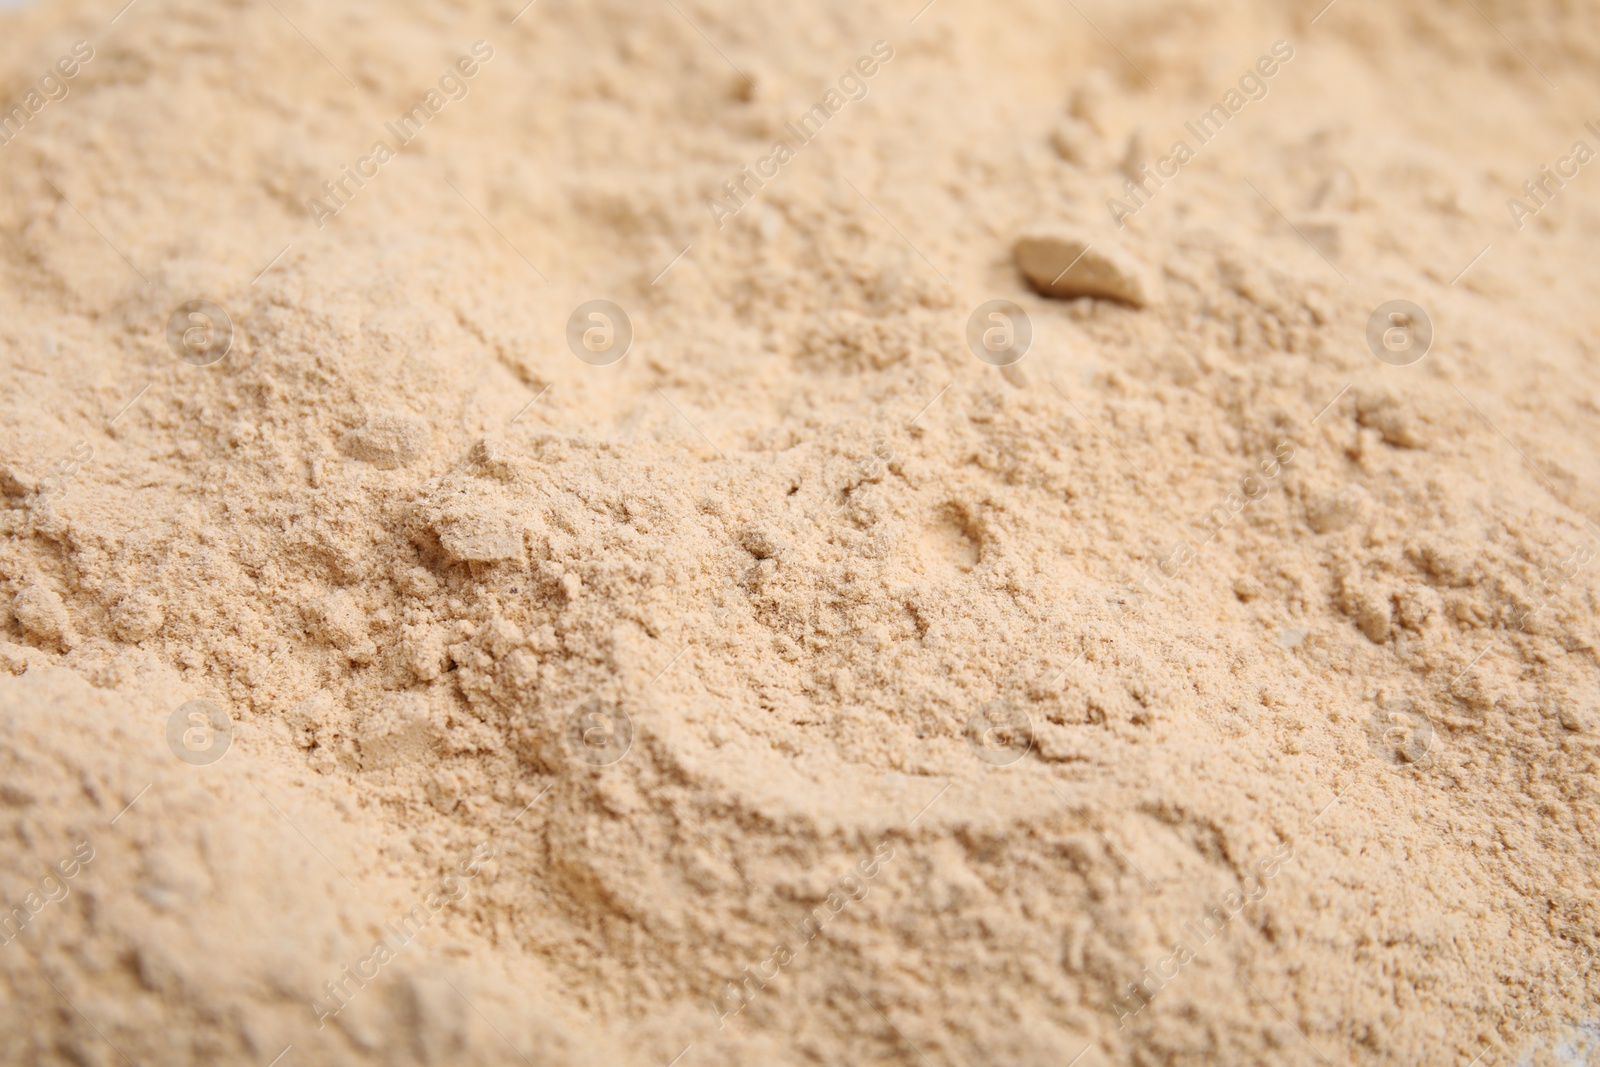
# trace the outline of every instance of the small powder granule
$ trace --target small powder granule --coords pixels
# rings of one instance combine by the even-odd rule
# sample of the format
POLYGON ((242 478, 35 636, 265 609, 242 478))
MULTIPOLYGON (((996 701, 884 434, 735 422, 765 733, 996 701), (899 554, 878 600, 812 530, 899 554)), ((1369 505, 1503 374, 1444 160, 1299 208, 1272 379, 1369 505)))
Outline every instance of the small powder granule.
POLYGON ((626 1065, 1573 1065, 1600 1062, 1600 434, 1600 203, 1589 191, 1600 16, 1594 3, 1189 4, 585 2, 348 3, 35 0, 0 15, 0 991, 0 1064, 626 1065))

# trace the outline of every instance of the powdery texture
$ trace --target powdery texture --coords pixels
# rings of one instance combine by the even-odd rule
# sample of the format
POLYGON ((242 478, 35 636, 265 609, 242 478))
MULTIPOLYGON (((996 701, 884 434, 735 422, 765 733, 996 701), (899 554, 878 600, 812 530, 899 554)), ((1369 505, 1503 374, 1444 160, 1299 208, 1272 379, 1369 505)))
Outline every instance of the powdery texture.
POLYGON ((1583 132, 1600 45, 1593 5, 1479 3, 1487 17, 1430 0, 1285 13, 1269 3, 997 4, 816 4, 762 9, 729 3, 489 5, 142 2, 126 12, 65 0, 5 15, 0 99, 13 100, 81 38, 96 56, 0 153, 1 490, 0 904, 28 922, 0 951, 5 1062, 219 1064, 299 1063, 790 1063, 1219 1064, 1587 1062, 1596 1032, 1597 496, 1596 211, 1586 171, 1518 232, 1503 201, 1583 132), (1154 281, 1149 307, 1038 296, 1011 256, 1027 232, 1072 232, 1154 281), (1105 205, 1281 39, 1295 58, 1118 230, 1105 205), (494 59, 320 229, 306 207, 480 40, 494 59), (706 206, 882 40, 893 58, 735 214, 706 206), (1364 342, 1371 309, 1396 297, 1422 303, 1436 327, 1432 352, 1408 368, 1376 361, 1364 342), (995 297, 1026 308, 1036 337, 1024 362, 1000 372, 966 350, 967 316, 995 297), (599 295, 627 308, 636 337, 625 360, 594 367, 567 351, 567 315, 599 295), (193 367, 167 349, 167 314, 200 296, 226 307, 236 332, 225 360, 193 367), (210 766, 174 758, 167 717, 195 697, 232 716, 232 750, 210 766), (374 950, 413 914, 427 920, 386 960, 374 950))

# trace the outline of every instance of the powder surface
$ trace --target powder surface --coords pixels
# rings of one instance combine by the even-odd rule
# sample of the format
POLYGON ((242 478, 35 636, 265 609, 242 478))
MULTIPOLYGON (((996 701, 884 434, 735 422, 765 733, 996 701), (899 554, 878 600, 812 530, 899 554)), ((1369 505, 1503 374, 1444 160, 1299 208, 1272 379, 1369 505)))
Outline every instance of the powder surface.
POLYGON ((1600 699, 1596 621, 1600 544, 1600 200, 1600 13, 1592 3, 1272 3, 814 2, 760 7, 720 0, 420 4, 58 0, 0 13, 0 365, 0 1061, 22 1064, 1318 1064, 1574 1064, 1600 1062, 1600 699), (1026 234, 1067 234, 1087 250, 1056 279, 1025 275, 1013 253, 1026 234))

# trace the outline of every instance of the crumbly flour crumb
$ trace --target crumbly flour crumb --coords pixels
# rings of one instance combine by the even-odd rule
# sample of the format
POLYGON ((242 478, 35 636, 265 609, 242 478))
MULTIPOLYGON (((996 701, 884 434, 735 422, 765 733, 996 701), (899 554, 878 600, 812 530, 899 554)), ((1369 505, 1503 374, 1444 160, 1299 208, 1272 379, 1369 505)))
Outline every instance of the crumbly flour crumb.
POLYGON ((1580 1064, 1600 1061, 1600 663, 1600 348, 1595 3, 1156 2, 582 3, 35 0, 0 17, 0 956, 0 1062, 22 1064, 939 1064, 1580 1064))

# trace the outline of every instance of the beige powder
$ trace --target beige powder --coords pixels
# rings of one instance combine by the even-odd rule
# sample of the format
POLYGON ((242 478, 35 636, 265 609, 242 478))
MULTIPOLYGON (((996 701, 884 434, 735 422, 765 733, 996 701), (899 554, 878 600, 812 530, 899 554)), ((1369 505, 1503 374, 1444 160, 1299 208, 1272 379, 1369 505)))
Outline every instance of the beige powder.
POLYGON ((1536 200, 1522 188, 1587 140, 1600 36, 1594 4, 1264 4, 729 4, 339 4, 56 1, 0 15, 0 103, 19 102, 78 40, 95 54, 0 150, 0 523, 0 1060, 22 1064, 1195 1064, 1587 1064, 1600 1058, 1597 853, 1600 325, 1592 309, 1600 219, 1588 167, 1536 200), (1094 279, 1140 284, 1136 302, 1076 297, 1014 254, 1027 234, 1070 235, 1094 279), (968 319, 997 299, 1023 309, 1032 339, 1020 362, 974 356, 968 319), (1368 318, 1394 299, 1421 306, 1434 334, 1423 359, 1398 346, 1367 345, 1368 318), (1293 53, 1205 144, 1184 126, 1221 103, 1280 41, 1293 53), (441 104, 399 152, 352 174, 431 91, 441 104), (203 298, 229 317, 177 320, 180 360, 167 339, 173 309, 203 298))

